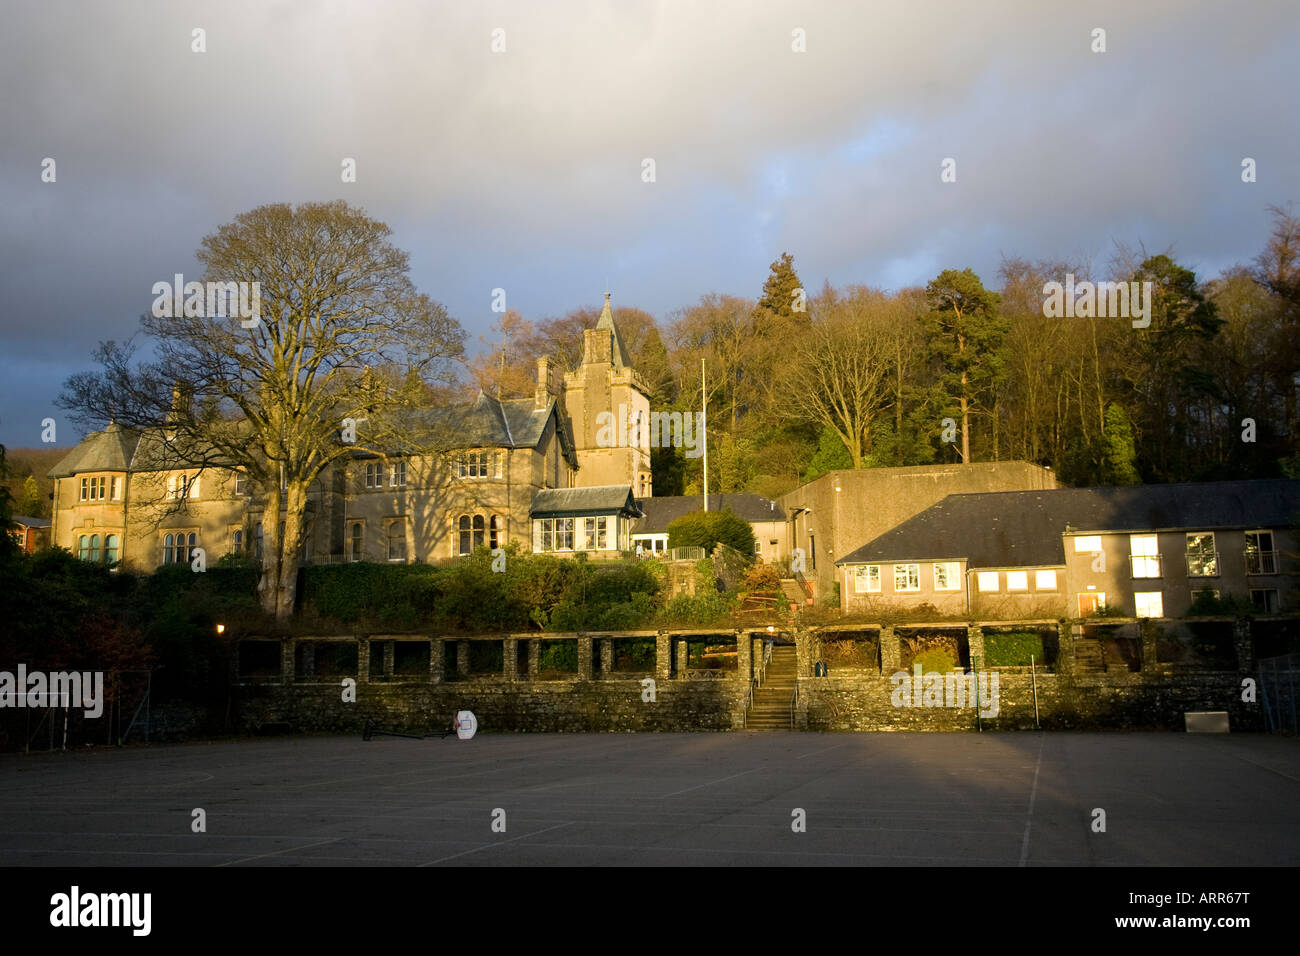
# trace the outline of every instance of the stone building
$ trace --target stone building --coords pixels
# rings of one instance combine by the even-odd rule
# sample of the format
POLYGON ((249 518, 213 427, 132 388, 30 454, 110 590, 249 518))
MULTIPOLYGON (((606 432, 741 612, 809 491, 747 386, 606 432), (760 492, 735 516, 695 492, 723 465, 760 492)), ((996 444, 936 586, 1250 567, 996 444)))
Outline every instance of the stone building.
MULTIPOLYGON (((597 326, 585 332, 582 364, 567 374, 541 358, 534 397, 504 401, 481 393, 471 403, 423 411, 430 420, 439 420, 455 434, 454 453, 435 457, 398 452, 383 456, 359 452, 325 471, 310 489, 301 559, 308 563, 436 561, 514 542, 526 549, 613 556, 630 549, 631 522, 640 514, 634 498, 652 493, 648 430, 634 424, 649 419, 648 389, 629 363, 607 296, 597 326), (609 429, 610 422, 633 422, 633 429, 609 429)), ((157 466, 159 434, 140 432, 114 424, 85 438, 49 472, 55 480, 51 541, 89 560, 143 572, 168 563, 190 563, 195 548, 202 548, 211 562, 227 554, 261 554, 263 504, 235 468, 176 469, 157 466)))

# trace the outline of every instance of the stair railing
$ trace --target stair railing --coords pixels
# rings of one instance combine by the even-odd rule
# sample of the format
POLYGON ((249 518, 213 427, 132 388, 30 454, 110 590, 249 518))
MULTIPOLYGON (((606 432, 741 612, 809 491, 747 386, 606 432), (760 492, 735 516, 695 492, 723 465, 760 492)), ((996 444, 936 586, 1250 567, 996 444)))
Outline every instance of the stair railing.
POLYGON ((790 728, 793 732, 795 728, 795 712, 799 694, 798 676, 796 672, 795 682, 790 705, 790 728))

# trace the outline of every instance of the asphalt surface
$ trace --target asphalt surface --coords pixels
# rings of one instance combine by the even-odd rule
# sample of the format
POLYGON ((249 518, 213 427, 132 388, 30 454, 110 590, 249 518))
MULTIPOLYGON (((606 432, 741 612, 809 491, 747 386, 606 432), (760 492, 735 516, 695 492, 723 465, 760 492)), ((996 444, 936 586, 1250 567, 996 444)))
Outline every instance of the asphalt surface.
POLYGON ((742 732, 681 734, 479 735, 473 739, 297 738, 0 757, 0 865, 115 866, 861 865, 1150 866, 1294 865, 1300 862, 1300 740, 1254 735, 1112 734, 807 734, 742 732), (194 809, 204 810, 206 832, 193 832, 194 809))

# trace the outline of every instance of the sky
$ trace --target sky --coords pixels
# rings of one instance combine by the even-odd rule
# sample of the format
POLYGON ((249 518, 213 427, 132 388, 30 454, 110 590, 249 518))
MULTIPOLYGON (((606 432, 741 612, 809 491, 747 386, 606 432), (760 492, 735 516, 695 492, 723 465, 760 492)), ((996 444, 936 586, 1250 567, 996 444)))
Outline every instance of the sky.
POLYGON ((711 292, 757 298, 772 261, 788 250, 805 286, 864 284, 890 289, 924 284, 945 268, 973 268, 992 288, 1003 256, 1107 262, 1117 242, 1167 252, 1205 279, 1259 254, 1272 226, 1268 206, 1300 201, 1300 23, 1293 0, 1065 3, 1033 1, 653 2, 203 2, 3 0, 0 11, 0 445, 39 446, 44 418, 55 419, 57 446, 73 445, 80 434, 55 401, 67 376, 90 368, 99 341, 128 339, 153 301, 153 283, 200 274, 194 253, 203 237, 257 205, 343 199, 391 226, 393 243, 410 254, 412 280, 462 323, 473 346, 491 333, 493 289, 530 320, 612 301, 648 310, 663 322, 711 292), (1256 182, 1243 183, 1241 161, 1255 159, 1256 182), (356 182, 342 182, 343 159, 356 160, 356 182), (943 160, 955 160, 956 181, 941 182, 943 160))

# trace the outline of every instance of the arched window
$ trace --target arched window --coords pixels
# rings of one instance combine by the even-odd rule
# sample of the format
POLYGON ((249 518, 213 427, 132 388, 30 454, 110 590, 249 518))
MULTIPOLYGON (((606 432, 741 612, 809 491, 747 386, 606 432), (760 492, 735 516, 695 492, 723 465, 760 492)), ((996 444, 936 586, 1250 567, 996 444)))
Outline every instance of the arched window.
POLYGON ((485 527, 484 516, 475 514, 472 519, 473 535, 473 547, 476 549, 483 546, 484 542, 484 531, 485 527))
POLYGON ((174 563, 174 535, 169 533, 164 536, 164 557, 163 564, 174 563))
POLYGON ((89 535, 83 535, 79 537, 78 546, 78 557, 82 560, 89 560, 89 535))
POLYGON ((489 526, 489 546, 493 549, 500 547, 501 518, 495 515, 490 517, 489 526))
POLYGON ((471 542, 471 518, 467 515, 461 515, 458 520, 458 548, 457 553, 461 555, 465 555, 470 553, 472 549, 471 542))
POLYGON ((352 523, 351 530, 351 561, 358 562, 362 560, 363 542, 363 528, 360 522, 352 523))
POLYGON ((104 560, 106 564, 115 564, 119 559, 119 535, 110 534, 105 536, 104 549, 104 560))
POLYGON ((232 534, 232 550, 237 555, 243 553, 243 533, 242 529, 235 529, 232 534))
POLYGON ((94 563, 98 563, 100 559, 100 536, 97 534, 91 536, 88 560, 94 563))
POLYGON ((405 519, 394 519, 388 527, 388 560, 393 561, 406 561, 405 519))

